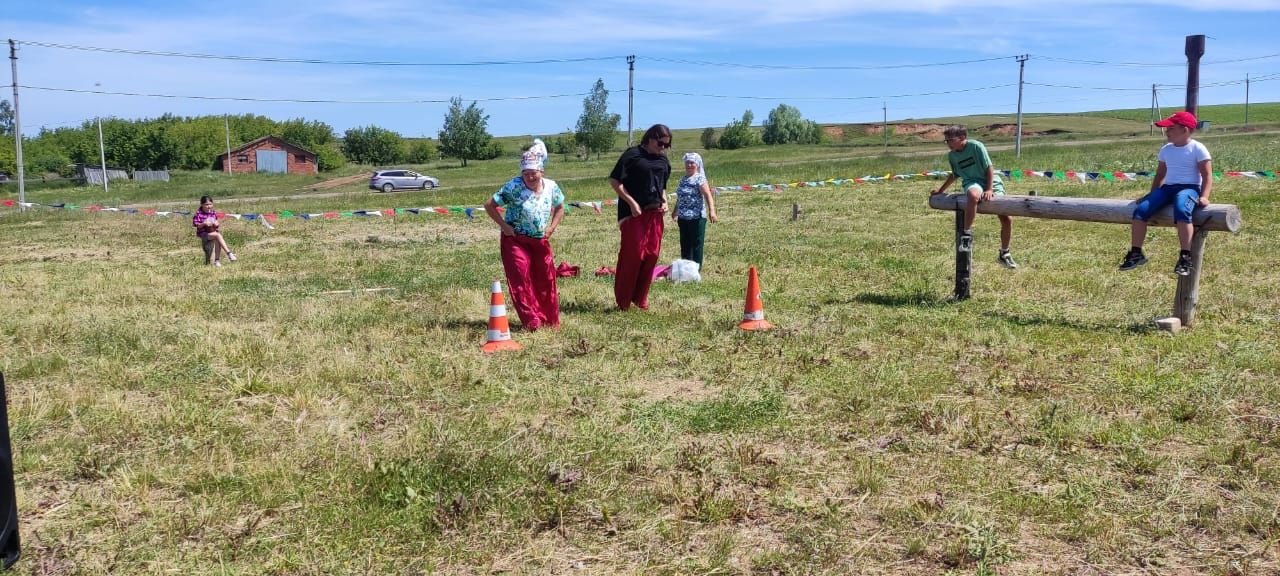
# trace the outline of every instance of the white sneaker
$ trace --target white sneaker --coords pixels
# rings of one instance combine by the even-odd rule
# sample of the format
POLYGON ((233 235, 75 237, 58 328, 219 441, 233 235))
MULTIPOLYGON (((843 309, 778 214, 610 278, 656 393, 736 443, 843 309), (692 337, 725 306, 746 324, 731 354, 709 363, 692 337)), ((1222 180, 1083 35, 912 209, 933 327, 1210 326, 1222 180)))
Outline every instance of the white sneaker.
POLYGON ((237 258, 235 254, 231 252, 227 252, 227 257, 229 261, 234 262, 238 259, 237 258))
POLYGON ((220 267, 222 266, 220 261, 216 260, 213 262, 213 266, 216 267, 220 267))

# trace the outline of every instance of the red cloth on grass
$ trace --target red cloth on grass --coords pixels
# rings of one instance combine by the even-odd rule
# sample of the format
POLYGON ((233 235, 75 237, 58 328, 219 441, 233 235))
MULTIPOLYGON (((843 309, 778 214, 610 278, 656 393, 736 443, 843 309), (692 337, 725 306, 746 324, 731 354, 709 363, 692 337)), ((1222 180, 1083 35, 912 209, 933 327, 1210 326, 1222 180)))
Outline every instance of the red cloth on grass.
POLYGON ((580 266, 571 265, 566 262, 561 262, 556 269, 556 273, 557 277, 577 277, 580 271, 580 266))

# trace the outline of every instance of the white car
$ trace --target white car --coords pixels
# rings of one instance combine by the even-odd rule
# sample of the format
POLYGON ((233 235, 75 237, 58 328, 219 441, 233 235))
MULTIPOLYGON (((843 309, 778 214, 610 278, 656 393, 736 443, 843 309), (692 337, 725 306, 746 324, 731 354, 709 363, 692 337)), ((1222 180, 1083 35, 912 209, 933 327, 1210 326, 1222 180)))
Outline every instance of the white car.
POLYGON ((407 169, 390 169, 374 171, 368 184, 371 189, 390 192, 396 189, 432 189, 439 186, 439 180, 434 177, 423 175, 407 169))

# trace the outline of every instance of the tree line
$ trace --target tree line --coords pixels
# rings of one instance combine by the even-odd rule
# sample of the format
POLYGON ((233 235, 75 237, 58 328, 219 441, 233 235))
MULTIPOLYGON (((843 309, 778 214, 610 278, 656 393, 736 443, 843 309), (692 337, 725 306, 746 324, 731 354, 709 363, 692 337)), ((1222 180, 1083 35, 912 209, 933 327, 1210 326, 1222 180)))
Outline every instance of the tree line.
MULTIPOLYGON (((328 123, 301 118, 279 121, 258 115, 184 117, 168 114, 156 118, 135 120, 107 118, 101 120, 107 166, 129 169, 160 169, 213 170, 226 150, 229 137, 232 148, 271 134, 316 153, 318 166, 323 171, 335 170, 348 162, 372 165, 388 165, 405 162, 422 164, 441 158, 459 159, 464 167, 468 161, 498 158, 504 150, 487 130, 488 115, 474 101, 466 106, 460 97, 452 98, 437 139, 406 139, 393 130, 372 125, 348 129, 339 137, 328 123)), ((69 173, 73 164, 99 164, 98 121, 88 119, 76 127, 42 128, 37 136, 23 139, 24 169, 30 174, 69 173)), ((783 104, 771 111, 760 133, 750 128, 754 117, 749 110, 718 133, 710 127, 701 135, 704 148, 735 149, 759 144, 820 143, 824 135, 816 122, 804 119, 796 108, 783 104)), ((601 78, 597 79, 583 102, 583 110, 574 128, 546 139, 552 153, 590 157, 614 148, 621 116, 608 112, 608 93, 601 78)), ((0 173, 16 173, 13 111, 7 99, 0 101, 0 173)))

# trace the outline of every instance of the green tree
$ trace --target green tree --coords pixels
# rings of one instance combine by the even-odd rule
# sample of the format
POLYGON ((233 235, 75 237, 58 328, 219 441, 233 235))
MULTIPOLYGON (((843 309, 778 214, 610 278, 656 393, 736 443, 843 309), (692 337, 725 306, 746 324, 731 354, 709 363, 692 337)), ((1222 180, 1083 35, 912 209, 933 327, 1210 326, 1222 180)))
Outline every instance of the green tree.
POLYGON ((716 148, 720 145, 719 144, 715 129, 711 127, 707 127, 702 133, 700 139, 703 148, 708 150, 716 148))
POLYGON ((407 157, 409 162, 420 164, 426 163, 437 159, 439 154, 435 143, 430 139, 418 139, 409 144, 407 157))
POLYGON ((325 123, 318 121, 309 121, 302 118, 296 118, 279 123, 277 131, 280 137, 289 142, 314 151, 332 142, 336 142, 336 137, 332 127, 325 123))
POLYGON ((364 164, 381 165, 397 163, 403 159, 404 146, 402 137, 396 132, 375 126, 369 126, 350 129, 345 132, 343 146, 346 156, 355 162, 364 164))
POLYGON ((751 110, 746 110, 740 120, 731 121, 724 129, 719 139, 718 144, 720 148, 732 150, 760 144, 760 136, 750 128, 754 117, 751 110))
POLYGON ((440 150, 442 155, 461 159, 463 167, 467 166, 468 159, 483 159, 494 150, 490 145, 492 137, 487 131, 488 115, 484 114, 474 101, 463 109, 461 96, 450 99, 450 107, 445 116, 445 124, 439 132, 440 150))
POLYGON ((338 142, 333 141, 311 150, 317 154, 317 166, 320 171, 329 171, 334 170, 343 166, 348 162, 342 151, 341 146, 338 142))
POLYGON ((549 154, 561 154, 567 159, 568 155, 577 153, 576 139, 574 135, 570 130, 555 136, 550 136, 543 138, 548 147, 549 154))
POLYGON ((500 141, 492 140, 482 151, 479 159, 495 159, 500 157, 504 154, 505 150, 500 141))
POLYGON ((0 174, 12 175, 16 174, 16 150, 14 140, 7 138, 0 138, 0 174))
POLYGON ((621 117, 617 114, 608 114, 608 92, 605 88, 602 79, 597 79, 588 96, 583 100, 583 112, 578 120, 575 132, 575 142, 584 148, 588 155, 592 152, 596 152, 598 159, 601 152, 609 150, 613 146, 616 136, 621 117))
POLYGON ((770 112, 765 122, 762 137, 763 143, 771 145, 792 143, 809 144, 815 144, 821 141, 822 133, 821 129, 816 122, 804 119, 801 113, 797 108, 785 104, 781 104, 770 112))
MULTIPOLYGON (((51 141, 36 139, 24 140, 24 169, 27 174, 33 177, 41 177, 47 174, 54 173, 64 176, 70 175, 72 161, 63 150, 51 141)), ((95 154, 93 164, 98 164, 97 158, 95 154)))
POLYGON ((0 100, 0 136, 13 136, 14 132, 15 114, 11 104, 6 100, 0 100))

